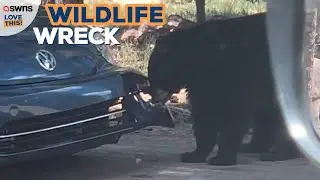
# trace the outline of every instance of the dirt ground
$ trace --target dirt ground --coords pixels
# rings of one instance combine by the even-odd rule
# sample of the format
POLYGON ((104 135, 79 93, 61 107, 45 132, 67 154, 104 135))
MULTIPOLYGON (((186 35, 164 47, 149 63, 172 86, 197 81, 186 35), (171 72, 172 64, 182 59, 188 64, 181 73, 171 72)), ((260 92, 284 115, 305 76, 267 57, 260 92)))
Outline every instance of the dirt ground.
POLYGON ((305 159, 300 159, 281 162, 261 162, 257 161, 256 155, 239 154, 240 165, 229 167, 217 167, 209 166, 204 163, 198 164, 188 164, 179 162, 179 153, 191 150, 194 146, 191 125, 187 124, 180 124, 174 129, 168 129, 156 127, 151 129, 141 130, 137 132, 123 136, 119 143, 114 145, 107 145, 69 157, 57 159, 46 160, 13 166, 2 170, 0 177, 1 180, 70 180, 104 180, 108 179, 117 180, 143 180, 147 179, 162 180, 213 180, 217 179, 224 180, 319 180, 320 174, 320 170, 312 166, 305 159))

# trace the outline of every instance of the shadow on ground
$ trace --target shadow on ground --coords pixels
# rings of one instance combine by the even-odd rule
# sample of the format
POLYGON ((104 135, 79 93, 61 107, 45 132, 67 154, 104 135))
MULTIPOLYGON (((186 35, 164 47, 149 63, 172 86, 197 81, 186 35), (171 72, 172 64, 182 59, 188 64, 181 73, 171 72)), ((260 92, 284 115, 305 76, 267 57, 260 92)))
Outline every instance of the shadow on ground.
POLYGON ((109 178, 131 173, 145 167, 145 164, 136 164, 136 158, 124 155, 115 156, 115 154, 111 155, 105 154, 98 152, 90 152, 90 154, 83 154, 65 157, 62 157, 42 160, 1 168, 0 175, 1 173, 1 180, 20 180, 24 179, 41 180, 83 180, 109 179, 109 178))

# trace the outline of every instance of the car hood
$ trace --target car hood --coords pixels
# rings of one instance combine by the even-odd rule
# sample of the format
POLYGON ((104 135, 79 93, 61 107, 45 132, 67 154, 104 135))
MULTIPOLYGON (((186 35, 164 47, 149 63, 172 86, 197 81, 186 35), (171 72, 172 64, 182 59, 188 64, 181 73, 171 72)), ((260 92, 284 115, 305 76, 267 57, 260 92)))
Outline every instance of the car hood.
MULTIPOLYGON (((55 43, 51 45, 46 44, 42 45, 39 45, 32 29, 27 30, 14 36, 4 37, 0 37, 0 48, 1 46, 0 55, 1 53, 0 62, 0 85, 24 84, 48 81, 93 75, 97 73, 102 67, 106 65, 107 61, 96 48, 94 45, 69 45, 67 44, 63 45, 55 43), (52 70, 48 70, 41 66, 41 62, 47 62, 45 61, 41 61, 39 62, 36 56, 39 51, 44 51, 46 55, 51 54, 56 64, 55 68, 52 70)), ((39 24, 34 24, 38 28, 39 24)), ((40 20, 40 25, 47 26, 42 24, 40 20)))
POLYGON ((55 47, 53 46, 49 47, 38 45, 35 43, 28 43, 25 41, 20 43, 16 42, 6 44, 6 50, 1 49, 0 70, 0 85, 13 84, 29 83, 43 81, 71 78, 75 77, 92 75, 96 73, 101 65, 97 61, 101 57, 97 57, 86 48, 79 46, 70 46, 60 45, 55 47), (55 59, 56 64, 55 68, 51 71, 45 69, 37 60, 36 55, 39 50, 45 50, 48 52, 50 52, 55 59))

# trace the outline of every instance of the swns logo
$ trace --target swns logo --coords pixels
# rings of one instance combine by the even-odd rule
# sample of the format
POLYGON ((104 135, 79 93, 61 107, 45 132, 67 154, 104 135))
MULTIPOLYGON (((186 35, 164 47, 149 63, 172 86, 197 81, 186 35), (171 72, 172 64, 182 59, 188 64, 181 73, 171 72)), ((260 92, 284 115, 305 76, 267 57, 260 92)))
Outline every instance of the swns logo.
POLYGON ((33 7, 31 6, 21 5, 19 6, 13 5, 9 6, 3 6, 3 11, 6 12, 31 12, 33 11, 33 7))
POLYGON ((21 6, 12 5, 10 6, 3 6, 3 10, 5 14, 4 15, 4 19, 3 23, 5 28, 10 27, 23 26, 23 15, 18 13, 28 12, 32 12, 33 10, 33 6, 25 6, 27 5, 21 6))
POLYGON ((36 16, 42 0, 0 0, 0 37, 5 36, 10 36, 15 35, 21 32, 27 28, 34 20, 36 16))

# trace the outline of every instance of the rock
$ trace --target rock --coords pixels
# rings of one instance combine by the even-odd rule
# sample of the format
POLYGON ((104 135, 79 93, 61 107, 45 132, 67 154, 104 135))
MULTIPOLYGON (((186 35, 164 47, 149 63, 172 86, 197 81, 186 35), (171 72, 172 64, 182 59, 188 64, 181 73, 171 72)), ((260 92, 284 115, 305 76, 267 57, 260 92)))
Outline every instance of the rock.
POLYGON ((142 159, 138 158, 136 158, 136 164, 140 164, 142 161, 142 159))
POLYGON ((121 36, 121 41, 127 41, 131 43, 135 42, 136 40, 144 33, 140 31, 132 28, 131 29, 125 30, 125 31, 121 36))

